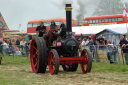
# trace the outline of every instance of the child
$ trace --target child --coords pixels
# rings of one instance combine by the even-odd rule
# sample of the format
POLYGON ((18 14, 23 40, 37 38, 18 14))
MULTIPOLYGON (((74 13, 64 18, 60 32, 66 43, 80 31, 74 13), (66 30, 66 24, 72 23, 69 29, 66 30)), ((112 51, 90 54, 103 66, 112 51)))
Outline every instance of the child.
POLYGON ((17 56, 21 55, 21 52, 20 52, 18 47, 16 46, 14 50, 17 56))
POLYGON ((110 60, 110 64, 113 63, 113 57, 111 56, 114 56, 114 63, 118 62, 116 60, 116 55, 117 51, 115 46, 113 44, 112 45, 110 40, 109 39, 107 43, 108 43, 108 46, 107 55, 109 62, 110 60))
POLYGON ((90 37, 89 37, 88 41, 90 42, 86 45, 90 47, 91 54, 92 58, 92 61, 94 61, 94 43, 90 37))

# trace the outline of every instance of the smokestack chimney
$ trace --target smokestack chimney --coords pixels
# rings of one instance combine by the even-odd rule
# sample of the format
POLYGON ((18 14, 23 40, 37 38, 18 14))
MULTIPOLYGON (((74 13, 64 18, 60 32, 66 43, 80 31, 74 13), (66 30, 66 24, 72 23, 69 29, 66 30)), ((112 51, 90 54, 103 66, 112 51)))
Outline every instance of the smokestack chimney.
POLYGON ((71 4, 66 4, 65 11, 66 9, 66 22, 67 28, 67 32, 72 32, 72 9, 71 4))

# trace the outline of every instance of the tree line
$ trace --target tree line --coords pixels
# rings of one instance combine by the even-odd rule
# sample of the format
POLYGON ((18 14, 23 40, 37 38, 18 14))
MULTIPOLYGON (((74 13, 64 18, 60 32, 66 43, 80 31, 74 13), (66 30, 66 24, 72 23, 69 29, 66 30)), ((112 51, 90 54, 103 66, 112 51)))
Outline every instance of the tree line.
MULTIPOLYGON (((94 13, 93 11, 93 16, 97 16, 106 15, 118 14, 122 14, 123 13, 123 9, 124 3, 123 4, 121 0, 100 0, 98 6, 96 7, 94 13)), ((128 3, 125 3, 125 5, 128 11, 128 3)))

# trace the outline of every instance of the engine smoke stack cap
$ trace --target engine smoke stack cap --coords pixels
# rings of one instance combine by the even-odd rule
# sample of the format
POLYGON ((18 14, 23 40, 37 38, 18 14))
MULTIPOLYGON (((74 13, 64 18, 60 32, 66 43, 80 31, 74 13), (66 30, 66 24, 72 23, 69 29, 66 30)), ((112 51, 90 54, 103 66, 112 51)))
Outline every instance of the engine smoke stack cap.
POLYGON ((72 9, 72 8, 71 4, 66 4, 65 10, 67 11, 71 11, 72 9))

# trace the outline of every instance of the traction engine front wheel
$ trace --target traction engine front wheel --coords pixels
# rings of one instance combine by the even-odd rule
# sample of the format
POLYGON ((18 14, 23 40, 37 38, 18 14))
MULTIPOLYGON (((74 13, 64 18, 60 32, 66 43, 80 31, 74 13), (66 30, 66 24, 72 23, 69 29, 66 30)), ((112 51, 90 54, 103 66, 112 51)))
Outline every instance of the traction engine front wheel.
POLYGON ((59 56, 56 50, 54 49, 52 49, 49 54, 48 62, 49 70, 51 74, 57 74, 59 70, 59 56))
POLYGON ((90 50, 85 49, 81 52, 81 56, 84 56, 85 60, 84 59, 83 63, 80 64, 82 72, 85 73, 90 72, 92 67, 92 62, 91 55, 89 51, 90 50))

